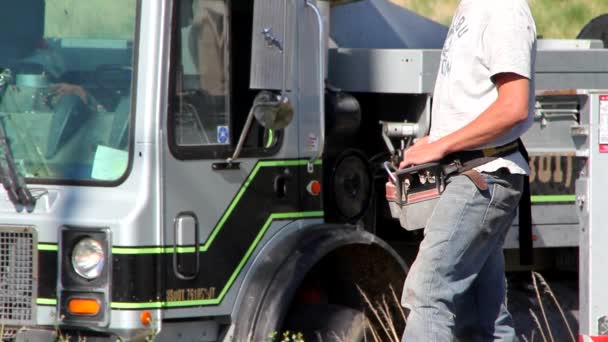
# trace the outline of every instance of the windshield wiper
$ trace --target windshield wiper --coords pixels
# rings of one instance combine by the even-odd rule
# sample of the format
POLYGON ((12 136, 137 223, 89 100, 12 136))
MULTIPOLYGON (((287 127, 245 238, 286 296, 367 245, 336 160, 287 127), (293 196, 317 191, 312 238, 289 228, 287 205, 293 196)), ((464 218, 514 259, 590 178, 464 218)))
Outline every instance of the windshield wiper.
MULTIPOLYGON (((13 203, 20 204, 27 208, 35 206, 36 198, 33 196, 28 188, 24 178, 17 170, 12 153, 9 146, 5 132, 3 122, 0 122, 0 148, 2 151, 3 157, 0 161, 0 180, 8 194, 9 198, 13 203)), ((5 69, 0 75, 0 94, 3 94, 6 87, 12 77, 10 69, 5 69)))

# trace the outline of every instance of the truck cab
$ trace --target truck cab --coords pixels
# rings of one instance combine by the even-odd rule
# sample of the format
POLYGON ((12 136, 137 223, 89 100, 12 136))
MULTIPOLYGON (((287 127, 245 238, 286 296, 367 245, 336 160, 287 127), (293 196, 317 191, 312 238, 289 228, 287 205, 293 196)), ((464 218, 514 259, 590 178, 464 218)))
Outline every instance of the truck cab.
MULTIPOLYGON (((252 80, 263 80, 265 61, 252 62, 253 50, 267 50, 282 70, 295 70, 293 48, 282 32, 296 33, 283 11, 295 17, 296 7, 273 8, 277 2, 261 4, 215 0, 65 2, 54 0, 29 0, 4 6, 7 19, 2 21, 1 89, 0 102, 3 142, 2 179, 7 193, 0 202, 0 253, 3 265, 0 274, 4 288, 0 308, 3 339, 26 341, 61 339, 138 340, 154 338, 210 341, 258 339, 279 331, 300 286, 316 262, 343 247, 345 253, 327 258, 341 263, 350 258, 349 245, 377 252, 399 271, 404 266, 389 246, 353 226, 325 226, 320 186, 322 179, 320 111, 324 89, 319 58, 308 61, 295 77, 279 76, 281 87, 258 88, 252 80), (271 26, 263 35, 255 20, 272 19, 271 26)), ((316 37, 301 48, 317 47, 308 57, 322 56, 316 37)), ((307 15, 314 19, 319 13, 314 3, 307 3, 307 15)), ((317 28, 317 37, 323 32, 317 21, 297 29, 317 28)), ((355 302, 351 292, 341 302, 355 302)), ((303 11, 305 4, 300 2, 296 11, 303 11)))

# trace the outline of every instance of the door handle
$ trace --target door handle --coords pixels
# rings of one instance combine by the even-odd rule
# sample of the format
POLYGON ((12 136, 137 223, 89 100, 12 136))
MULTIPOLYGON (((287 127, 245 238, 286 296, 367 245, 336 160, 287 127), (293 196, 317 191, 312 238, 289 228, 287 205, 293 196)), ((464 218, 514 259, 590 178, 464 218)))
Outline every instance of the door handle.
POLYGON ((199 233, 197 216, 192 212, 185 212, 178 215, 174 222, 174 237, 173 260, 173 271, 178 278, 185 280, 191 280, 197 277, 199 272, 200 266, 199 233), (182 249, 194 244, 194 254, 188 258, 189 253, 183 253, 182 249))

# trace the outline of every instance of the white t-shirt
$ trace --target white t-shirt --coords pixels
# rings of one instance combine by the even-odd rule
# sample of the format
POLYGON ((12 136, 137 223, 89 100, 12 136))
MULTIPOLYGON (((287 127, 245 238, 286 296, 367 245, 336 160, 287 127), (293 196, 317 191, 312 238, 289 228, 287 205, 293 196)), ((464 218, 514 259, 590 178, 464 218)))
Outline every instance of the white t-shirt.
MULTIPOLYGON (((532 125, 535 99, 534 94, 534 66, 536 55, 536 27, 526 0, 461 0, 448 33, 443 50, 434 92, 430 137, 431 141, 435 141, 467 125, 488 108, 497 99, 498 91, 491 78, 500 73, 514 73, 530 79, 530 95, 528 120, 520 124, 492 143, 479 148, 500 146, 515 140, 520 136, 532 125)), ((518 152, 479 167, 475 170, 491 172, 507 166, 511 173, 524 174, 529 173, 529 165, 518 152)))

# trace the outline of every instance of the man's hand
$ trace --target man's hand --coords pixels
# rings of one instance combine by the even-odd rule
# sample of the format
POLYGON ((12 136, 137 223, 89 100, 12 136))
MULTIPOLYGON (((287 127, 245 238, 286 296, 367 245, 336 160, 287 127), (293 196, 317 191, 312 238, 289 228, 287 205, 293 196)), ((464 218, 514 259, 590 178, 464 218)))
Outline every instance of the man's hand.
POLYGON ((53 84, 50 88, 53 93, 59 97, 61 97, 65 95, 74 94, 79 96, 83 102, 83 103, 88 104, 88 97, 86 91, 81 86, 67 83, 59 83, 53 84))
POLYGON ((401 169, 411 166, 437 161, 443 158, 447 154, 443 145, 438 142, 429 143, 429 136, 426 136, 419 140, 410 148, 404 151, 403 160, 398 167, 401 169))

